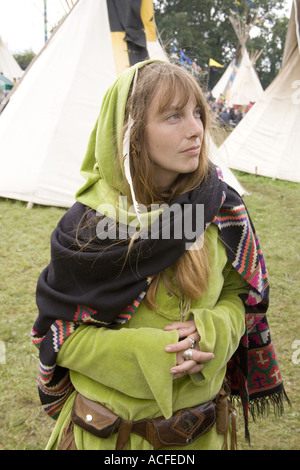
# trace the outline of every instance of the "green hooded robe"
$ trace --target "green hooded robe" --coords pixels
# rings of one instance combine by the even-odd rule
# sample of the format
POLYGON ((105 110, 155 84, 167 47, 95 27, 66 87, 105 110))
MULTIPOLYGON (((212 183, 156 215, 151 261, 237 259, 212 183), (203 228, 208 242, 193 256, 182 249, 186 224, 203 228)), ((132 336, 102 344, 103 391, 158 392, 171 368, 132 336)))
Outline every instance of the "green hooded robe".
MULTIPOLYGON (((75 389, 88 398, 101 403, 126 420, 137 420, 162 416, 169 418, 177 410, 209 401, 217 395, 222 385, 226 370, 227 363, 237 348, 245 329, 245 307, 238 294, 248 293, 248 285, 227 260, 226 252, 215 225, 210 225, 206 231, 209 249, 211 270, 209 286, 204 295, 189 306, 177 296, 170 291, 161 283, 158 289, 156 311, 150 310, 143 301, 128 323, 111 328, 100 328, 86 324, 79 327, 65 342, 58 353, 57 364, 70 370, 70 376, 75 389), (183 320, 195 320, 200 339, 200 351, 213 352, 214 358, 206 363, 201 373, 174 379, 169 369, 176 365, 176 353, 165 352, 166 345, 179 341, 177 330, 163 331, 166 325, 183 320)), ((103 199, 115 204, 115 197, 124 177, 122 166, 118 178, 113 173, 113 156, 118 154, 117 147, 122 145, 122 134, 126 101, 136 69, 143 66, 147 62, 136 65, 121 75, 105 96, 98 120, 91 136, 81 170, 86 182, 76 195, 77 200, 96 210, 103 199)), ((115 450, 117 433, 106 439, 98 438, 74 425, 75 444, 79 450, 115 450)), ((47 449, 56 449, 61 439, 63 430, 69 421, 75 391, 64 405, 48 443, 47 449)), ((224 435, 218 434, 215 427, 188 446, 177 448, 182 450, 221 449, 224 441, 224 435)), ((131 450, 152 450, 151 443, 132 433, 126 449, 131 450)), ((173 267, 166 270, 172 278, 173 267)), ((126 213, 129 220, 137 216, 126 213)))

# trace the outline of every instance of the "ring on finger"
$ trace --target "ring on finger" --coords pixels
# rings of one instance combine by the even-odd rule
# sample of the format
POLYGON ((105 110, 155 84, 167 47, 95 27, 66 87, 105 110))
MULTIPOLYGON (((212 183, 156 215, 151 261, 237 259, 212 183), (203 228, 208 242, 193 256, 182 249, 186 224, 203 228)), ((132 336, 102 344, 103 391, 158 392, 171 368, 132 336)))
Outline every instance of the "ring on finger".
POLYGON ((194 338, 190 337, 187 338, 189 339, 191 344, 190 347, 192 349, 195 347, 196 341, 194 338))
POLYGON ((193 360, 193 350, 190 348, 188 349, 183 352, 183 356, 184 360, 193 360))

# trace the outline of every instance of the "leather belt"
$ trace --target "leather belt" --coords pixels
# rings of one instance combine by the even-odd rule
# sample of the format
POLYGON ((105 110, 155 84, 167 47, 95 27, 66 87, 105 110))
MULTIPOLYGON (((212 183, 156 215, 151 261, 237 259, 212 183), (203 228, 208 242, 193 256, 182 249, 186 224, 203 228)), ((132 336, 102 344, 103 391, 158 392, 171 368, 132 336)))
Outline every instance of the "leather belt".
POLYGON ((116 450, 125 450, 129 439, 130 433, 134 433, 149 441, 156 451, 165 447, 182 446, 190 444, 196 439, 210 430, 216 421, 216 403, 212 401, 207 402, 194 407, 182 409, 174 413, 171 418, 167 419, 162 417, 151 419, 146 419, 135 421, 124 420, 110 410, 99 403, 88 399, 79 393, 77 393, 72 410, 72 420, 74 424, 100 438, 109 438, 113 433, 118 433, 116 446, 116 450))

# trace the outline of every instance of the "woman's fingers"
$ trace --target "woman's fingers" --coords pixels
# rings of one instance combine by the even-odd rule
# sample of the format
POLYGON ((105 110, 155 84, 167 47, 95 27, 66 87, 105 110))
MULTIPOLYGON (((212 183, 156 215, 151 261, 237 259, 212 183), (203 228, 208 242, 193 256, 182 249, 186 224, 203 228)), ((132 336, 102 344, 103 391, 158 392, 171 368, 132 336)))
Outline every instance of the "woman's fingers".
POLYGON ((192 334, 197 331, 196 326, 194 321, 187 321, 185 322, 174 322, 171 324, 164 327, 164 331, 177 330, 178 332, 179 338, 182 338, 192 334))
POLYGON ((178 353, 181 357, 179 357, 179 364, 182 365, 183 363, 194 362, 199 363, 206 362, 214 358, 214 354, 210 352, 205 352, 194 349, 192 349, 191 352, 191 359, 188 360, 184 360, 183 355, 183 353, 178 353))
POLYGON ((198 333, 190 335, 183 340, 166 346, 165 349, 168 352, 176 352, 183 351, 185 350, 193 347, 193 348, 197 347, 200 340, 200 335, 198 333))
POLYGON ((194 374, 199 372, 204 368, 204 364, 199 364, 192 360, 188 361, 185 361, 181 364, 171 368, 170 370, 171 374, 173 374, 174 379, 177 378, 181 377, 187 374, 194 374))
POLYGON ((164 328, 166 331, 177 330, 180 338, 184 338, 177 342, 170 344, 165 347, 165 351, 176 353, 176 360, 177 364, 170 369, 170 373, 174 374, 174 378, 178 378, 183 376, 186 374, 193 374, 199 372, 203 369, 204 365, 203 363, 213 359, 214 353, 201 351, 199 349, 200 336, 197 330, 194 321, 188 321, 186 322, 174 322, 164 328), (188 355, 185 359, 183 355, 186 350, 189 350, 190 358, 188 355))
POLYGON ((191 374, 199 372, 203 369, 204 365, 203 363, 208 361, 214 358, 214 354, 209 352, 205 352, 196 350, 197 349, 192 349, 192 359, 184 360, 182 352, 177 353, 177 365, 172 367, 170 370, 171 373, 174 374, 174 378, 180 377, 186 374, 186 373, 191 374))
POLYGON ((177 366, 171 369, 170 371, 173 376, 174 379, 182 377, 188 374, 194 374, 199 372, 204 368, 204 364, 195 364, 195 362, 189 360, 190 364, 187 364, 187 360, 183 366, 177 366), (194 362, 193 363, 193 364, 190 363, 194 362))

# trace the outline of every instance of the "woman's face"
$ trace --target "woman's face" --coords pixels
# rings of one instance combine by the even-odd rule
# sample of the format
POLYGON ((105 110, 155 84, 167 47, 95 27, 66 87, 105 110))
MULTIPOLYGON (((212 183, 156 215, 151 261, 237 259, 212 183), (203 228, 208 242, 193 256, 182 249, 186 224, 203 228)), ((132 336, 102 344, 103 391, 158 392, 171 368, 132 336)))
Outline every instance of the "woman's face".
POLYGON ((204 129, 201 117, 201 112, 195 98, 192 96, 185 106, 179 109, 177 105, 180 101, 180 97, 177 91, 171 105, 157 113, 158 112, 161 93, 157 92, 149 107, 146 118, 146 138, 149 154, 154 166, 154 176, 158 185, 161 189, 167 189, 173 184, 179 174, 183 173, 186 174, 194 171, 198 168, 201 147, 203 139, 204 129))

